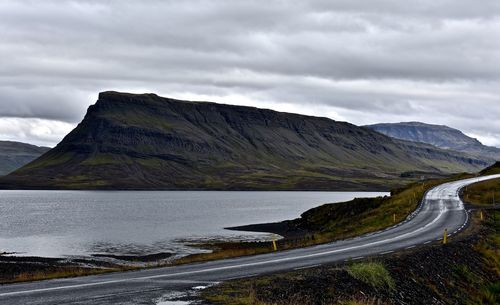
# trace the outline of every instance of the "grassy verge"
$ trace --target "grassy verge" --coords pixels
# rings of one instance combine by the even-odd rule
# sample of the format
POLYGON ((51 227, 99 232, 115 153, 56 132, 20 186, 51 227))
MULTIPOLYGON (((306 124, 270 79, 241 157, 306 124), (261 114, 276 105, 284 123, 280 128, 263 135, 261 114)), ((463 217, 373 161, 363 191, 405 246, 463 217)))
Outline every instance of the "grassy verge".
POLYGON ((468 292, 469 297, 466 304, 500 304, 500 211, 492 210, 487 212, 487 214, 483 224, 488 230, 487 234, 474 245, 474 250, 479 253, 487 273, 490 277, 486 277, 479 275, 471 270, 459 265, 455 270, 457 275, 457 279, 466 284, 463 289, 468 292))
POLYGON ((130 266, 92 260, 78 260, 78 262, 68 261, 64 259, 54 258, 32 257, 20 257, 4 255, 0 255, 0 284, 22 282, 59 278, 75 277, 79 276, 100 274, 104 273, 133 270, 139 268, 136 266, 130 266))
POLYGON ((5 281, 4 283, 24 282, 50 279, 61 278, 75 277, 79 276, 100 274, 115 271, 121 271, 118 269, 103 269, 91 268, 71 267, 66 268, 58 268, 58 270, 42 271, 22 272, 16 275, 10 280, 5 281))
POLYGON ((489 205, 500 204, 500 179, 496 179, 492 180, 486 181, 474 184, 467 187, 463 194, 463 197, 465 201, 478 205, 489 205))
MULTIPOLYGON (((500 211, 496 210, 485 210, 481 212, 485 215, 485 225, 490 228, 489 234, 483 239, 475 245, 475 250, 480 253, 491 273, 495 276, 495 280, 485 281, 479 281, 461 272, 466 279, 470 282, 480 282, 481 288, 478 292, 471 294, 473 301, 471 304, 500 304, 500 211)), ((500 179, 494 179, 477 183, 470 186, 464 191, 463 196, 465 200, 478 206, 499 205, 497 198, 500 199, 500 183, 500 179)), ((500 173, 500 165, 498 164, 488 170, 488 174, 495 174, 500 173)))

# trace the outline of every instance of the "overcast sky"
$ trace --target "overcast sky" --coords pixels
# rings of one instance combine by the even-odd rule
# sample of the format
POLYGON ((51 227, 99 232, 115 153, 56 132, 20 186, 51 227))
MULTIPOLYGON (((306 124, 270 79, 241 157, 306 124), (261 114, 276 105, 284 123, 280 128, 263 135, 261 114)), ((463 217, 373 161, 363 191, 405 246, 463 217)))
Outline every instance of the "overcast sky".
POLYGON ((457 128, 489 145, 500 145, 500 0, 442 1, 438 0, 402 1, 351 0, 339 1, 253 1, 143 1, 40 1, 0 0, 0 138, 53 146, 82 119, 88 106, 95 102, 99 91, 151 92, 170 97, 247 105, 328 117, 360 125, 381 122, 418 121, 447 125, 457 128))

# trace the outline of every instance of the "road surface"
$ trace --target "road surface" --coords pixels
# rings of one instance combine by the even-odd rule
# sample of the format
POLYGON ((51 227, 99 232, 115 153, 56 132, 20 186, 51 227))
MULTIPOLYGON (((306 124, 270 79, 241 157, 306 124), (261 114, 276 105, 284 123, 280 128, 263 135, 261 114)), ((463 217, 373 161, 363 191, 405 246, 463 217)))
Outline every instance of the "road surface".
POLYGON ((500 177, 500 175, 491 175, 442 184, 428 191, 418 209, 403 222, 385 230, 351 239, 323 245, 253 256, 178 266, 67 279, 61 279, 19 284, 4 285, 0 287, 0 304, 12 305, 19 304, 167 304, 162 301, 180 292, 189 290, 198 286, 205 286, 229 279, 240 278, 266 273, 312 267, 323 264, 349 260, 355 260, 374 255, 384 255, 395 251, 413 247, 442 239, 445 227, 450 235, 457 234, 467 225, 469 215, 459 197, 459 190, 466 185, 476 182, 500 177))

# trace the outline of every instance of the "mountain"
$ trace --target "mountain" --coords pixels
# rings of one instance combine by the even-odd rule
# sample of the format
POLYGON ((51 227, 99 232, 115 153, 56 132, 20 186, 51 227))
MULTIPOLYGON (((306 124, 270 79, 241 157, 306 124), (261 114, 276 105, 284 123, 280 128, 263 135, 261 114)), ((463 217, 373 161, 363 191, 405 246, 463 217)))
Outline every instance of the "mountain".
POLYGON ((19 142, 7 141, 0 141, 0 176, 5 175, 21 167, 37 158, 44 153, 46 152, 51 148, 45 147, 40 147, 29 144, 19 142))
POLYGON ((203 189, 288 190, 292 189, 311 190, 367 190, 384 189, 405 183, 413 173, 438 175, 458 171, 476 171, 487 166, 486 162, 466 156, 430 147, 424 149, 425 153, 416 155, 412 150, 391 138, 369 129, 325 118, 278 112, 270 110, 205 102, 183 101, 160 97, 154 94, 133 94, 113 92, 103 92, 96 103, 89 108, 82 122, 55 147, 36 160, 11 174, 0 179, 0 187, 7 188, 118 189, 203 189))
MULTIPOLYGON (((477 158, 470 155, 451 150, 443 149, 437 147, 429 144, 418 142, 409 141, 397 139, 393 139, 402 149, 410 153, 416 159, 425 164, 434 168, 439 168, 442 172, 449 173, 454 173, 466 171, 475 171, 474 168, 488 166, 494 162, 488 159, 477 158)), ((411 173, 404 173, 405 176, 411 173)))
POLYGON ((421 142, 433 145, 440 148, 463 152, 476 157, 488 160, 500 160, 500 148, 492 147, 484 145, 476 139, 468 136, 464 134, 459 130, 442 125, 434 125, 417 122, 405 122, 401 123, 385 123, 365 126, 394 138, 416 142, 421 142))

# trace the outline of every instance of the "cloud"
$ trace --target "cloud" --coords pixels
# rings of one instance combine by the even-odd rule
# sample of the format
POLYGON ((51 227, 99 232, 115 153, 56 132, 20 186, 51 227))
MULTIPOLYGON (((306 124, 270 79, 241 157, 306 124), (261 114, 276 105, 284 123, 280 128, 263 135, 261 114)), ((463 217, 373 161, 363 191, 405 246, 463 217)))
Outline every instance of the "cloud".
MULTIPOLYGON (((500 127, 495 121, 500 115, 500 39, 500 3, 494 0, 476 1, 431 0, 404 2, 394 0, 290 1, 270 0, 264 6, 260 2, 231 0, 151 1, 55 1, 0 1, 0 117, 35 119, 75 125, 83 116, 86 108, 95 101, 98 91, 113 90, 136 92, 151 92, 174 97, 192 96, 212 101, 251 105, 315 115, 324 115, 358 124, 415 120, 450 125, 476 136, 490 144, 500 145, 500 127)), ((42 139, 36 133, 22 138, 32 142, 42 139)), ((61 138, 53 137, 54 144, 61 138)))
POLYGON ((75 127, 73 124, 56 121, 32 118, 4 118, 0 118, 0 136, 2 140, 7 140, 27 142, 40 146, 46 146, 51 147, 61 139, 75 127))

